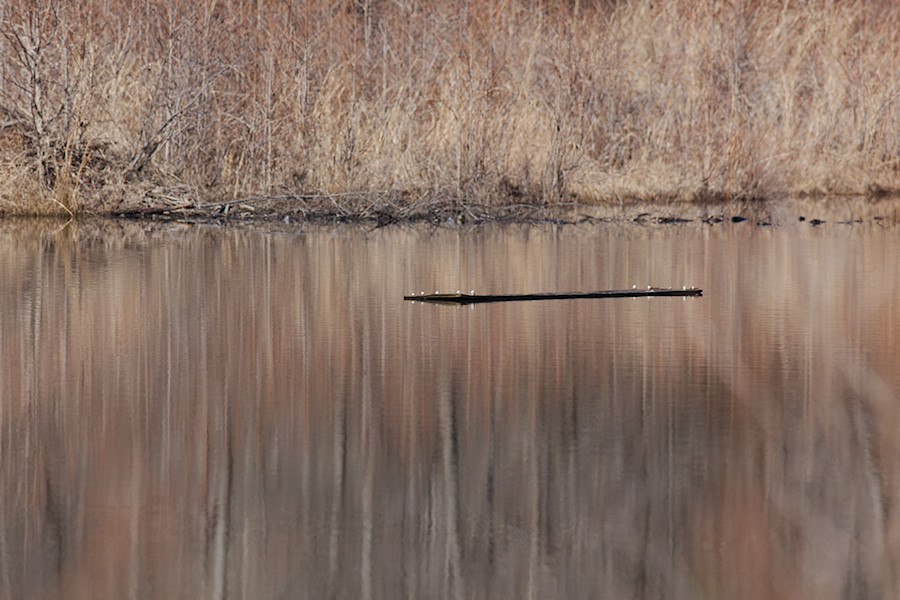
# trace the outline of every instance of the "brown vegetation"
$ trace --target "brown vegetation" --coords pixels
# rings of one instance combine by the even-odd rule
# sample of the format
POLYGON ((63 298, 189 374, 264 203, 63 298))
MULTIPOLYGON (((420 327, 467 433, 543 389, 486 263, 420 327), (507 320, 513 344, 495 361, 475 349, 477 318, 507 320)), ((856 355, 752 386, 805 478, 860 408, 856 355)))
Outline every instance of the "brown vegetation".
POLYGON ((900 188, 900 9, 895 3, 854 1, 714 2, 451 0, 437 2, 366 0, 246 1, 127 0, 60 3, 49 0, 9 0, 0 7, 0 210, 7 212, 97 212, 206 203, 209 210, 225 210, 224 200, 276 201, 283 212, 371 215, 436 202, 488 205, 681 199, 696 200, 767 198, 788 194, 884 194, 900 188))

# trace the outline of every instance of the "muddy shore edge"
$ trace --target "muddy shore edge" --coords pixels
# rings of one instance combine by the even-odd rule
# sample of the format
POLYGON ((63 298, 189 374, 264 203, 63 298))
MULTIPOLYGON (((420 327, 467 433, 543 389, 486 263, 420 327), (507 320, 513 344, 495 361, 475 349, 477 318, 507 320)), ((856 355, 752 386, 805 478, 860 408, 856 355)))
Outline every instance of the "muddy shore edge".
POLYGON ((386 197, 378 201, 361 205, 339 195, 330 200, 314 199, 292 196, 248 198, 217 202, 187 202, 132 206, 80 215, 110 219, 138 221, 166 221, 219 224, 272 223, 321 225, 355 223, 378 227, 409 224, 425 224, 444 227, 461 227, 495 224, 545 224, 574 225, 599 223, 633 224, 641 226, 743 224, 762 227, 786 225, 796 223, 812 226, 874 224, 892 226, 900 223, 900 196, 812 198, 792 198, 697 202, 679 200, 611 202, 601 204, 572 201, 547 204, 539 202, 515 202, 486 204, 434 199, 415 201, 399 201, 386 197))

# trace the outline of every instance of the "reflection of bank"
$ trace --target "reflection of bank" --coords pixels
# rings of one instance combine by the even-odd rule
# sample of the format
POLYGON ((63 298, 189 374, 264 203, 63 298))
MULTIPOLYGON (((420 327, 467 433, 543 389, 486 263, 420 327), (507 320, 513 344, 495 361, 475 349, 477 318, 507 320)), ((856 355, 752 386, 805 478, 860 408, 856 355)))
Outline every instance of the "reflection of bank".
POLYGON ((93 598, 134 596, 147 589, 167 598, 203 596, 308 597, 837 597, 833 590, 892 590, 898 489, 896 335, 900 318, 896 235, 828 237, 823 229, 650 232, 645 237, 493 230, 467 239, 457 261, 457 233, 374 232, 361 239, 311 233, 297 238, 202 229, 181 235, 105 246, 58 239, 36 244, 22 234, 0 249, 0 374, 0 597, 93 598), (399 302, 395 291, 422 280, 435 290, 467 277, 476 289, 593 289, 616 286, 616 279, 659 282, 667 272, 677 281, 704 281, 704 299, 508 303, 461 310, 399 302))

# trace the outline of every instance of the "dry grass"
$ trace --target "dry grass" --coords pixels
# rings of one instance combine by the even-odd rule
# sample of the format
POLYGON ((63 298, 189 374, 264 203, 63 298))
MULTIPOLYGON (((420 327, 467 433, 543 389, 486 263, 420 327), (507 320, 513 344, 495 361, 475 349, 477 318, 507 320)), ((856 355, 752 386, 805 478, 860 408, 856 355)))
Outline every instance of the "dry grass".
POLYGON ((400 205, 439 199, 462 203, 553 202, 573 198, 586 202, 686 199, 691 200, 768 198, 791 194, 879 194, 900 189, 900 9, 894 3, 854 1, 619 2, 490 0, 301 2, 132 0, 57 3, 50 0, 9 0, 0 7, 0 156, 3 165, 0 208, 8 212, 100 210, 186 200, 213 201, 263 195, 320 195, 361 191, 343 210, 363 209, 388 193, 400 205))

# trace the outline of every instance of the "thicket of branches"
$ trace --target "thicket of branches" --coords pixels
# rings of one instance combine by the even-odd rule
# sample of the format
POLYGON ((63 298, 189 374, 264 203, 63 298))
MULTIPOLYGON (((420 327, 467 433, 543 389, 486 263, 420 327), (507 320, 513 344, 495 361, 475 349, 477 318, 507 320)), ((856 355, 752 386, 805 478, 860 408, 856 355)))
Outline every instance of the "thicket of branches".
POLYGON ((698 199, 768 197, 788 193, 873 193, 900 188, 900 10, 892 3, 823 0, 666 2, 475 0, 285 0, 281 1, 91 0, 75 3, 46 0, 6 0, 0 7, 0 203, 6 211, 101 210, 129 199, 151 204, 188 199, 209 201, 262 195, 317 196, 358 191, 360 204, 388 194, 401 203, 434 196, 462 202, 501 203, 511 199, 548 202, 574 197, 587 201, 682 197, 698 199))

